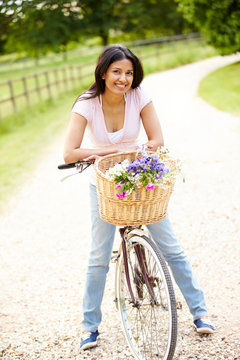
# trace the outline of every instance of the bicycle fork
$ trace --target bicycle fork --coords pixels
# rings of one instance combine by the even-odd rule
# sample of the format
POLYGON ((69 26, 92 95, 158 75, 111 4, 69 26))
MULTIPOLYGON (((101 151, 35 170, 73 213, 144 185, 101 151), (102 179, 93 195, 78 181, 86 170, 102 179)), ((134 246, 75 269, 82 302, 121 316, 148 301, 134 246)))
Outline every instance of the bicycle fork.
MULTIPOLYGON (((157 303, 153 289, 151 285, 151 280, 145 259, 145 252, 143 248, 140 244, 136 244, 134 248, 136 253, 137 258, 140 269, 140 272, 136 267, 134 270, 134 281, 136 285, 138 294, 141 299, 141 294, 142 290, 137 279, 141 274, 142 279, 139 280, 145 284, 147 288, 153 304, 157 303)), ((139 307, 139 302, 135 299, 129 273, 129 266, 127 256, 126 244, 125 233, 125 228, 119 229, 122 240, 121 244, 123 255, 126 280, 126 281, 131 299, 131 301, 134 307, 139 307)))

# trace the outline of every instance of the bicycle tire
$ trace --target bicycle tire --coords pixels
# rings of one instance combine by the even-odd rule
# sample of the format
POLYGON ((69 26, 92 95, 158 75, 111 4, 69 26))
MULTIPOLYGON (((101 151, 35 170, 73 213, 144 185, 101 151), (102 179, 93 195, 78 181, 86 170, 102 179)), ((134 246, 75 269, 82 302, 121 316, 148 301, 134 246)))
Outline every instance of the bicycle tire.
POLYGON ((138 302, 138 306, 134 306, 132 302, 126 280, 123 252, 119 259, 117 270, 117 299, 123 330, 128 344, 135 359, 144 360, 156 359, 160 360, 172 360, 173 358, 177 341, 177 315, 175 295, 170 275, 165 261, 157 245, 151 239, 144 235, 135 235, 129 239, 126 245, 130 279, 135 298, 138 302), (143 278, 141 280, 141 271, 135 250, 136 245, 140 245, 145 252, 149 275, 151 279, 154 293, 157 300, 154 305, 151 297, 143 278))

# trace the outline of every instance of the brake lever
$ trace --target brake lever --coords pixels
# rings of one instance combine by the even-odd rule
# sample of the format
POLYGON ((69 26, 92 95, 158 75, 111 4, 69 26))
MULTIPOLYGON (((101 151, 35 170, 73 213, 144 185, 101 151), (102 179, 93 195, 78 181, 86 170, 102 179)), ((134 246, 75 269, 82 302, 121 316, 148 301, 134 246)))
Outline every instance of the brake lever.
POLYGON ((68 176, 63 177, 60 181, 62 182, 66 180, 66 179, 70 177, 78 174, 81 173, 90 166, 93 164, 91 163, 85 165, 81 163, 77 163, 76 162, 75 167, 77 171, 76 173, 67 175, 68 176))

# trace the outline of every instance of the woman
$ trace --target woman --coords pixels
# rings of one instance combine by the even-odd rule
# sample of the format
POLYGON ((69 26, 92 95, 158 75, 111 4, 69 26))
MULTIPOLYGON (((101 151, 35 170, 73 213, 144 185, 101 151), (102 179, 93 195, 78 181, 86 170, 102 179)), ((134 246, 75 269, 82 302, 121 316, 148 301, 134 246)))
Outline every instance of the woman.
MULTIPOLYGON (((67 133, 64 150, 64 161, 69 163, 84 159, 95 159, 99 156, 125 151, 136 151, 138 144, 139 129, 141 120, 148 139, 146 144, 148 148, 154 151, 164 143, 160 124, 151 99, 140 85, 143 78, 143 70, 139 59, 128 49, 120 45, 111 45, 105 49, 99 57, 95 72, 95 83, 77 99, 73 106, 71 121, 67 133), (81 148, 83 137, 86 129, 88 129, 93 144, 92 148, 81 148)), ((83 333, 81 341, 81 349, 86 350, 97 345, 98 327, 101 321, 101 306, 107 274, 109 267, 115 230, 115 226, 102 220, 99 216, 97 200, 95 175, 93 171, 90 181, 91 216, 92 224, 92 240, 86 279, 86 284, 83 302, 83 312, 84 318, 82 323, 83 333)), ((153 238, 160 248, 173 273, 174 278, 185 298, 193 317, 195 326, 199 333, 212 333, 214 328, 209 320, 203 293, 194 275, 190 264, 179 244, 174 234, 168 216, 159 222, 147 226, 153 238)))

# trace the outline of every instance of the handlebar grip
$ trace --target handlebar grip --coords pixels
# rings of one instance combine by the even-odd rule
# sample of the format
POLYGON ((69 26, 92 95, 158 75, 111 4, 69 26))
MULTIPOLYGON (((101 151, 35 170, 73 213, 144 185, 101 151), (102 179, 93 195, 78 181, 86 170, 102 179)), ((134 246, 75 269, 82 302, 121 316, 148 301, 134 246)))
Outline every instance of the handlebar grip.
POLYGON ((58 165, 58 169, 62 170, 63 169, 73 168, 77 165, 74 165, 77 163, 72 163, 68 164, 64 164, 58 165))

